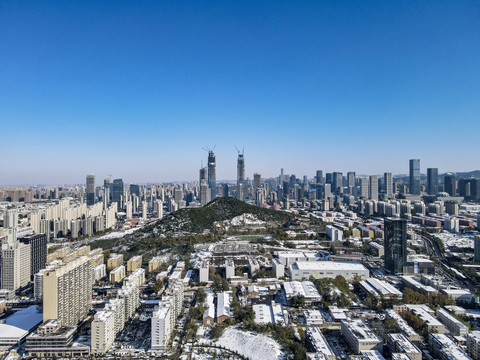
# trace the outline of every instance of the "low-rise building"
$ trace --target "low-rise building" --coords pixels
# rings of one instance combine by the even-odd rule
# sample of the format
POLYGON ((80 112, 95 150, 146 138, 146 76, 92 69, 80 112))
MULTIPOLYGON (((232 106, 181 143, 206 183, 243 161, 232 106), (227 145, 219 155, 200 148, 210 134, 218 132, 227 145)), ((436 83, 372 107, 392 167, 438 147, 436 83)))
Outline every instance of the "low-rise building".
POLYGON ((435 359, 444 360, 453 360, 451 359, 460 360, 472 360, 459 346, 458 347, 452 339, 447 336, 443 334, 429 334, 428 342, 435 359))
POLYGON ((156 256, 149 261, 148 266, 148 271, 150 274, 155 272, 159 270, 162 263, 162 259, 160 256, 156 256))
POLYGON ((468 334, 469 330, 468 327, 459 320, 453 316, 444 309, 438 309, 436 313, 438 319, 442 322, 452 335, 457 336, 462 336, 468 334))
POLYGON ((222 292, 217 294, 217 305, 216 318, 218 324, 226 320, 226 319, 231 318, 231 313, 230 308, 231 298, 229 293, 227 292, 222 292))
POLYGON ((277 278, 281 278, 285 276, 285 266, 279 259, 275 258, 272 261, 272 268, 275 274, 276 279, 277 278))
POLYGON ((443 324, 436 318, 432 315, 433 311, 429 307, 425 305, 407 305, 408 310, 421 319, 424 323, 427 328, 428 332, 431 333, 444 334, 445 328, 443 324))
POLYGON ((231 277, 235 276, 235 265, 233 260, 232 259, 229 259, 225 260, 225 277, 227 280, 233 278, 231 277))
POLYGON ((321 312, 318 310, 310 309, 304 311, 304 315, 305 321, 307 326, 318 326, 323 324, 324 323, 324 319, 321 312))
POLYGON ((363 265, 359 263, 353 262, 316 261, 318 262, 297 262, 290 266, 290 276, 291 280, 306 280, 313 276, 315 278, 335 278, 340 275, 347 280, 352 280, 357 277, 361 279, 365 279, 369 277, 369 270, 363 265))
POLYGON ((379 279, 373 278, 369 278, 364 280, 359 283, 366 293, 369 293, 379 298, 383 297, 384 298, 389 298, 396 297, 401 299, 403 297, 403 293, 387 282, 379 279))
POLYGON ((209 268, 210 268, 208 259, 201 262, 199 270, 199 282, 201 283, 205 283, 209 281, 209 268))
POLYGON ((375 350, 382 351, 382 342, 377 336, 363 321, 359 320, 344 320, 341 324, 341 331, 342 335, 353 351, 353 352, 357 354, 364 350, 375 350))
POLYGON ((140 268, 141 268, 142 264, 142 256, 140 255, 138 255, 131 258, 127 261, 127 273, 130 273, 135 271, 140 268))
POLYGON ((54 358, 63 357, 84 358, 90 356, 90 346, 74 343, 73 341, 76 335, 77 330, 77 326, 62 326, 55 320, 49 320, 37 329, 36 333, 30 334, 26 340, 26 351, 29 356, 39 358, 54 358))
POLYGON ((316 304, 320 303, 322 298, 314 284, 310 281, 305 281, 301 282, 297 281, 292 281, 290 282, 284 282, 283 285, 287 301, 289 301, 294 297, 299 296, 303 296, 305 300, 305 304, 308 305, 316 304))
POLYGON ((408 355, 412 360, 422 360, 422 353, 418 347, 413 344, 405 335, 401 334, 387 334, 387 345, 391 353, 404 353, 408 355))
MULTIPOLYGON (((480 331, 473 331, 468 334, 467 339, 467 353, 475 360, 480 360, 480 331)), ((479 225, 480 227, 480 222, 479 225)))
POLYGON ((118 283, 122 282, 126 275, 125 265, 121 265, 110 272, 109 276, 110 278, 110 282, 113 283, 118 283))
POLYGON ((112 253, 107 261, 107 270, 110 271, 122 265, 124 260, 123 254, 119 254, 113 253, 113 255, 112 253))
POLYGON ((386 318, 388 319, 392 319, 396 320, 401 332, 411 341, 414 342, 418 342, 421 340, 420 336, 395 310, 391 309, 387 309, 386 312, 386 318))
POLYGON ((323 354, 323 359, 328 360, 335 360, 336 357, 333 351, 323 335, 320 329, 316 327, 307 327, 305 333, 305 340, 308 351, 312 353, 323 354))

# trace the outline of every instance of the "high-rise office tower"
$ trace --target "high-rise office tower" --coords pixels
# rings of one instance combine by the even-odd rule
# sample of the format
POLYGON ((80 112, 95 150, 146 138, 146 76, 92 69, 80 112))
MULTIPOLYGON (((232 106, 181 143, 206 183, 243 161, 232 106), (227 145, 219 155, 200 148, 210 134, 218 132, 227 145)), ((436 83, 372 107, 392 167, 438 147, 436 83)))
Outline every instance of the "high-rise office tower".
POLYGON ((409 170, 410 194, 419 195, 420 195, 420 159, 410 159, 409 164, 409 170))
POLYGON ((253 187, 256 189, 261 187, 261 174, 259 173, 254 173, 254 180, 253 187))
POLYGON ((356 179, 356 173, 354 172, 348 172, 347 175, 347 185, 350 189, 351 188, 355 187, 356 179))
POLYGON ((202 182, 207 182, 207 168, 205 167, 201 167, 199 173, 199 183, 202 184, 202 182))
POLYGON ((123 180, 121 179, 115 179, 113 180, 112 189, 112 201, 115 202, 120 203, 123 197, 124 193, 124 187, 123 180))
POLYGON ((451 196, 456 196, 456 191, 457 193, 456 186, 456 182, 455 175, 453 174, 446 174, 444 178, 444 191, 448 193, 451 196))
POLYGON ((317 170, 316 173, 315 182, 316 180, 316 185, 323 185, 323 171, 321 170, 317 170))
POLYGON ((336 194, 342 194, 343 192, 343 174, 340 172, 335 172, 333 173, 332 186, 333 192, 336 194))
POLYGON ((378 200, 378 177, 379 176, 373 175, 369 177, 369 199, 374 200, 378 200))
POLYGON ((470 182, 466 179, 459 179, 457 188, 458 194, 458 195, 466 198, 470 198, 470 182))
POLYGON ((43 321, 52 320, 57 320, 61 326, 75 326, 87 316, 89 311, 92 307, 91 302, 92 291, 91 264, 90 259, 85 256, 81 257, 52 269, 45 270, 44 275, 43 317, 43 321))
POLYGON ((31 263, 31 268, 30 272, 32 277, 42 269, 46 268, 47 252, 47 239, 46 234, 36 234, 32 235, 28 235, 24 237, 19 239, 20 242, 31 246, 31 254, 30 259, 31 257, 30 265, 31 263))
POLYGON ((140 197, 140 186, 135 184, 130 184, 129 191, 130 189, 130 195, 136 195, 140 197))
POLYGON ((471 179, 469 180, 470 188, 470 199, 477 201, 480 200, 480 179, 471 179))
POLYGON ((86 200, 87 206, 92 206, 95 202, 95 176, 92 174, 88 174, 86 177, 86 200))
POLYGON ((385 218, 384 223, 384 232, 385 238, 384 242, 385 248, 385 266, 393 275, 402 275, 407 262, 407 242, 406 238, 407 232, 407 224, 405 219, 389 218, 385 218))
POLYGON ((386 195, 391 196, 393 193, 393 182, 392 173, 388 172, 385 172, 384 175, 384 186, 385 194, 388 194, 386 195))
POLYGON ((332 184, 333 182, 333 173, 326 173, 325 176, 325 183, 328 184, 332 184))
POLYGON ((438 168, 427 168, 427 186, 426 190, 428 195, 437 195, 438 193, 438 168))
POLYGON ((213 151, 209 151, 208 156, 208 186, 210 190, 212 201, 216 196, 216 164, 215 155, 213 151))
POLYGON ((201 205, 204 205, 208 203, 209 201, 208 190, 208 186, 206 182, 204 180, 200 185, 200 199, 201 205))

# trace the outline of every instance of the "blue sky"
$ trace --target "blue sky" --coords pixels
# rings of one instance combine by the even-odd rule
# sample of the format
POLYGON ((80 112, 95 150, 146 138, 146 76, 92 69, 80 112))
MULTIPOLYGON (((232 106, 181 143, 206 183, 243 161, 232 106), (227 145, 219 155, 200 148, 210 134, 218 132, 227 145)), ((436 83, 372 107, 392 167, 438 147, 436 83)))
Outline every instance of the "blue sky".
POLYGON ((310 2, 262 1, 4 1, 0 3, 0 117, 2 133, 0 149, 3 156, 0 184, 82 183, 86 173, 96 173, 98 183, 109 174, 133 182, 156 182, 197 179, 201 160, 207 161, 203 146, 216 146, 218 179, 236 178, 236 146, 245 147, 246 174, 252 179, 254 172, 261 172, 264 177, 276 176, 282 166, 287 173, 313 176, 316 169, 373 174, 385 172, 407 173, 409 158, 421 158, 422 173, 428 167, 438 167, 440 172, 478 169, 480 122, 480 3, 476 1, 314 1, 310 2))

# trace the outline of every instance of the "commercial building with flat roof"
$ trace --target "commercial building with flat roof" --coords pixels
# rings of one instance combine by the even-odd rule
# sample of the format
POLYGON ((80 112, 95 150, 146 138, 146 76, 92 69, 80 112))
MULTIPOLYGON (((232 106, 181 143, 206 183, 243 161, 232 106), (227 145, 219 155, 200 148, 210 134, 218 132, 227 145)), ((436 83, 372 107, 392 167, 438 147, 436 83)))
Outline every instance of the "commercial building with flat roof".
POLYGON ((344 277, 347 280, 352 280, 357 276, 363 279, 369 278, 369 270, 363 265, 359 263, 353 262, 316 261, 318 262, 296 262, 290 266, 290 276, 291 280, 307 280, 312 276, 315 278, 335 278, 340 275, 344 277))
POLYGON ((283 285, 287 301, 290 301, 291 298, 297 296, 303 296, 307 305, 315 304, 320 302, 322 298, 314 284, 310 281, 305 281, 301 282, 297 281, 292 281, 290 282, 284 282, 283 285))

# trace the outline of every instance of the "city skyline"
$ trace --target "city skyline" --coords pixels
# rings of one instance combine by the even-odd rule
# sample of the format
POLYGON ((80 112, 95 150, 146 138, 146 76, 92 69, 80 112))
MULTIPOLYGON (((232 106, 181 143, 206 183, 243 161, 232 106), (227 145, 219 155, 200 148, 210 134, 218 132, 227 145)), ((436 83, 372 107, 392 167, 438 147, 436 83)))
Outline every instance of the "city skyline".
MULTIPOLYGON (((96 186, 101 186, 105 180, 113 181, 115 179, 119 179, 128 184, 137 184, 141 185, 150 184, 161 184, 198 182, 198 171, 202 169, 207 170, 208 166, 201 165, 194 169, 192 175, 187 179, 175 179, 167 181, 139 181, 134 178, 130 179, 125 178, 122 174, 109 174, 103 177, 92 172, 87 174, 87 178, 92 175, 96 186)), ((370 176, 376 176, 384 178, 387 173, 394 177, 398 177, 409 178, 409 162, 415 159, 406 160, 407 165, 404 172, 381 171, 370 173, 366 173, 360 172, 355 169, 340 170, 338 169, 328 169, 322 168, 323 174, 341 174, 344 180, 348 181, 348 175, 353 172, 358 177, 368 178, 370 176)), ((276 174, 265 174, 261 170, 253 172, 250 175, 244 164, 245 179, 253 182, 255 174, 260 174, 262 179, 277 178, 283 170, 285 174, 294 175, 300 179, 306 176, 309 181, 315 181, 316 177, 316 170, 310 169, 306 174, 293 171, 289 172, 287 168, 279 168, 276 174)), ((0 178, 0 186, 30 186, 81 185, 85 185, 85 174, 83 174, 81 179, 77 182, 63 182, 43 183, 39 182, 10 184, 2 184, 0 178)), ((440 169, 435 167, 420 165, 420 175, 428 180, 428 170, 435 169, 440 177, 440 175, 479 171, 478 169, 471 169, 464 171, 440 171, 440 169)), ((228 177, 216 179, 214 183, 219 184, 223 182, 236 183, 238 174, 235 173, 234 177, 228 178, 228 177)), ((235 165, 235 172, 238 172, 238 159, 234 159, 235 164, 229 164, 230 167, 235 165)), ((410 180, 406 179, 406 184, 410 184, 410 180)), ((217 157, 216 151, 213 158, 217 157)), ((214 170, 218 170, 217 165, 214 170)), ((241 159, 245 159, 243 155, 241 159)))
POLYGON ((449 1, 421 6, 378 2, 366 4, 332 2, 292 5, 269 2, 258 4, 162 4, 147 1, 141 4, 94 2, 71 3, 45 2, 28 4, 8 1, 3 3, 0 18, 2 65, 0 69, 0 120, 4 137, 0 149, 9 159, 4 162, 0 184, 77 183, 87 173, 95 173, 99 179, 116 173, 127 181, 146 182, 186 181, 195 179, 200 162, 205 159, 202 147, 217 143, 217 179, 236 179, 235 145, 246 148, 246 174, 251 178, 256 171, 271 177, 283 166, 290 173, 309 174, 318 167, 345 172, 353 169, 360 173, 407 173, 404 159, 421 158, 424 167, 438 167, 440 172, 474 170, 478 168, 467 155, 478 153, 480 149, 476 136, 480 130, 476 115, 480 110, 480 105, 475 96, 480 90, 479 61, 480 25, 477 20, 480 7, 475 3, 449 1))

